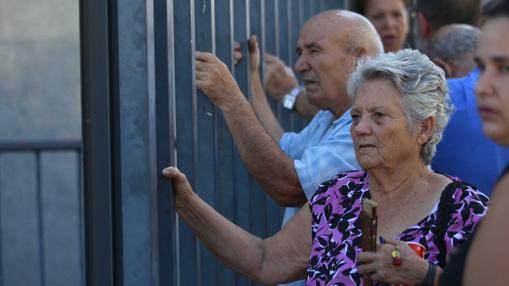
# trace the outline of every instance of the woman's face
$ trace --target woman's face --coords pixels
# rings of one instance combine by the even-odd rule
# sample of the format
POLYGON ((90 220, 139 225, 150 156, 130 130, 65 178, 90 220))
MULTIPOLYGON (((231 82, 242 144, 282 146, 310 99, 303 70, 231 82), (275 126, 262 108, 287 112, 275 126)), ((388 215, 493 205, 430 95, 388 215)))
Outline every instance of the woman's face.
POLYGON ((485 134, 499 144, 509 146, 509 42, 507 39, 509 36, 509 18, 499 18, 486 22, 483 26, 475 58, 481 72, 476 88, 478 108, 483 125, 483 130, 485 134))
POLYGON ((351 133, 354 145, 357 160, 363 169, 368 170, 375 168, 393 168, 405 160, 419 160, 421 145, 417 143, 418 139, 417 133, 410 128, 408 124, 407 116, 402 104, 399 91, 387 80, 378 79, 376 80, 369 80, 361 85, 353 102, 351 113, 352 118, 351 133))
POLYGON ((401 49, 404 43, 409 29, 408 18, 408 14, 403 0, 368 0, 366 4, 364 11, 365 16, 372 22, 381 38, 385 52, 391 52, 401 49))

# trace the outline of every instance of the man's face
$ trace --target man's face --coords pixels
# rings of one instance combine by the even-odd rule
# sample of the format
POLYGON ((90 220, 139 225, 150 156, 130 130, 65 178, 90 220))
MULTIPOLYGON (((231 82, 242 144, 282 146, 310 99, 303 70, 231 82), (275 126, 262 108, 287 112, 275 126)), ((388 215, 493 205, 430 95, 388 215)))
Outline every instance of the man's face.
POLYGON ((331 110, 334 113, 344 100, 349 100, 346 91, 346 84, 348 79, 354 68, 354 61, 353 56, 348 53, 343 39, 339 39, 341 34, 327 26, 325 21, 318 22, 314 21, 305 24, 301 30, 297 48, 298 59, 294 66, 295 70, 301 74, 304 85, 307 92, 309 102, 321 109, 331 110))
POLYGON ((509 36, 509 18, 504 17, 490 20, 483 26, 475 59, 481 71, 480 77, 476 87, 477 99, 479 113, 482 120, 483 128, 484 133, 499 144, 509 145, 509 41, 506 40, 509 36))

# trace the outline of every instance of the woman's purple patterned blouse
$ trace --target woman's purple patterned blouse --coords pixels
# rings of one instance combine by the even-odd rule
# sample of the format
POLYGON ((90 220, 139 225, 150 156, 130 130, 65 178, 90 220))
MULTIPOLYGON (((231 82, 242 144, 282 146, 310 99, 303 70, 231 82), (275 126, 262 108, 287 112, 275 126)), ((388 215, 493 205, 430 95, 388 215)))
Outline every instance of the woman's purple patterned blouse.
MULTIPOLYGON (((339 174, 321 185, 310 201, 310 207, 312 215, 312 248, 307 273, 307 285, 363 285, 361 277, 357 272, 356 257, 361 251, 361 231, 359 218, 361 210, 361 198, 370 198, 367 172, 362 171, 353 171, 339 174)), ((470 235, 481 218, 486 214, 488 198, 477 190, 455 178, 450 178, 454 181, 444 190, 449 190, 450 196, 442 195, 441 201, 448 201, 439 207, 437 203, 430 214, 415 225, 400 234, 395 238, 404 241, 412 241, 420 243, 426 247, 425 259, 433 263, 441 265, 445 264, 445 254, 439 255, 439 249, 446 249, 447 255, 456 246, 464 241, 470 235), (441 232, 444 240, 436 236, 441 232)))

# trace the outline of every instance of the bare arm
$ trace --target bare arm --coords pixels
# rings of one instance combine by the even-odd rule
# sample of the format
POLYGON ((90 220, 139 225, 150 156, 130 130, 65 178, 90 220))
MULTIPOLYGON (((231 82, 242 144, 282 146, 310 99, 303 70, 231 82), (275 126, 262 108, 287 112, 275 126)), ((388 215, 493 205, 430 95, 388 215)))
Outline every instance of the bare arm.
MULTIPOLYGON (((284 64, 280 59, 270 54, 265 54, 265 61, 266 65, 264 82, 266 91, 278 102, 282 101, 285 95, 289 93, 294 88, 298 86, 298 83, 291 69, 284 64)), ((316 106, 312 105, 308 100, 306 91, 303 89, 297 98, 294 109, 298 114, 309 120, 313 118, 313 117, 319 110, 316 106)))
POLYGON ((250 56, 249 54, 250 64, 251 89, 252 95, 251 102, 252 106, 261 122, 275 141, 278 143, 283 133, 283 130, 276 118, 267 100, 263 87, 259 71, 260 53, 256 38, 255 36, 252 36, 249 41, 249 46, 250 56))
POLYGON ((202 90, 223 113, 230 131, 238 149, 241 157, 252 175, 261 185, 265 191, 270 196, 279 204, 285 206, 301 206, 307 201, 301 186, 292 160, 284 153, 276 142, 261 124, 252 108, 243 95, 227 67, 212 54, 196 52, 196 81, 198 88, 202 90))
POLYGON ((507 243, 509 240, 509 191, 509 175, 505 175, 497 185, 494 190, 487 215, 480 225, 472 243, 467 259, 463 279, 465 285, 482 285, 489 281, 488 285, 507 285, 507 278, 504 274, 509 268, 509 247, 507 243))
POLYGON ((174 184, 177 211, 180 216, 189 226, 214 255, 237 272, 265 284, 273 284, 296 280, 304 277, 305 271, 311 248, 311 214, 307 203, 284 228, 275 235, 264 240, 249 233, 227 220, 197 196, 192 190, 185 176, 175 168, 170 167, 163 170, 163 176, 173 180, 174 184))

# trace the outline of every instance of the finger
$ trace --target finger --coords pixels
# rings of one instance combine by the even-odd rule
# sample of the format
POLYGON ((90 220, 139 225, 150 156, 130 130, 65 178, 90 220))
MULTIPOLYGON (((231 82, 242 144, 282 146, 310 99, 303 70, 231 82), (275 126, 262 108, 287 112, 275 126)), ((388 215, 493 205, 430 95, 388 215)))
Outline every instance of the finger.
MULTIPOLYGON (((209 81, 207 80, 196 79, 195 84, 196 82, 196 87, 200 90, 204 91, 206 88, 207 90, 208 84, 209 86, 209 81)), ((203 93, 207 94, 205 92, 203 93)))
POLYGON ((241 44, 239 42, 235 41, 233 45, 234 52, 235 51, 240 51, 241 47, 241 44))
POLYGON ((206 62, 202 61, 198 61, 198 59, 195 63, 195 67, 196 71, 206 71, 210 69, 210 64, 206 62))
POLYGON ((370 264, 365 264, 359 265, 357 269, 358 273, 362 275, 371 274, 377 271, 376 267, 374 263, 368 263, 370 264))
POLYGON ((249 38, 248 43, 248 48, 250 53, 252 53, 256 52, 258 48, 257 39, 256 35, 253 35, 249 38))
POLYGON ((196 71, 195 76, 196 81, 204 81, 208 80, 208 77, 209 73, 204 71, 196 71))
POLYGON ((274 55, 266 52, 265 55, 265 61, 269 62, 273 62, 277 60, 278 58, 274 55))
POLYGON ((195 53, 195 57, 196 61, 209 62, 213 61, 215 58, 215 56, 211 53, 207 52, 203 52, 197 51, 195 53))
POLYGON ((177 177, 183 176, 183 174, 177 169, 179 168, 173 167, 167 167, 162 170, 162 175, 167 178, 172 179, 180 179, 177 177))
POLYGON ((233 53, 234 63, 237 64, 242 58, 242 53, 239 51, 234 51, 233 53))
POLYGON ((385 240, 386 244, 397 245, 397 246, 401 245, 406 244, 406 243, 400 240, 395 239, 391 238, 386 238, 385 240))
POLYGON ((365 263, 370 263, 374 261, 376 257, 376 253, 372 252, 362 252, 358 255, 357 259, 358 263, 362 264, 365 263))

